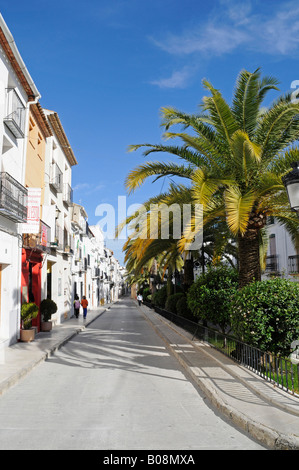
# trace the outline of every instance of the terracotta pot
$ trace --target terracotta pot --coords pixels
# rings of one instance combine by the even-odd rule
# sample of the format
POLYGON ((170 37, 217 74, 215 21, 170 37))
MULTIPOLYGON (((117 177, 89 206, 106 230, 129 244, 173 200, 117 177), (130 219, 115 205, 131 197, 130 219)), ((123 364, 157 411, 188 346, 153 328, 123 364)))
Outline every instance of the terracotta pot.
POLYGON ((48 332, 52 330, 52 321, 47 321, 45 322, 41 322, 41 331, 44 332, 48 332))
POLYGON ((20 340, 23 342, 30 342, 34 340, 35 338, 35 328, 30 328, 32 329, 26 329, 28 330, 22 329, 20 331, 20 340))

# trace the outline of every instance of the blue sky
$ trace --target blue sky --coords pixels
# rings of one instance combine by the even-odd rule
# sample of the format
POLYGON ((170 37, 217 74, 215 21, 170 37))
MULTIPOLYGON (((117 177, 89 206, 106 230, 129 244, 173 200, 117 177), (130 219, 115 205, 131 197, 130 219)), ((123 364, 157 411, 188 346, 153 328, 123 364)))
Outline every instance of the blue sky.
MULTIPOLYGON (((123 181, 130 170, 145 161, 142 152, 127 153, 129 144, 162 143, 162 130, 160 126, 160 108, 170 105, 186 112, 195 113, 205 93, 201 79, 208 78, 230 103, 237 75, 243 68, 252 71, 261 66, 262 74, 275 76, 280 82, 280 93, 290 92, 292 82, 299 79, 298 61, 299 43, 299 5, 297 1, 258 1, 212 0, 208 2, 196 0, 85 0, 80 2, 72 0, 41 0, 27 1, 16 0, 12 2, 0 1, 1 12, 13 36, 24 61, 41 95, 41 105, 58 113, 79 164, 73 168, 74 201, 83 205, 87 212, 91 226, 102 220, 96 213, 96 208, 103 203, 115 206, 117 224, 117 205, 119 196, 127 196, 123 181)), ((149 182, 125 201, 127 206, 145 201, 148 197, 166 189, 169 180, 153 183, 149 182)), ((122 241, 106 240, 108 245, 122 264, 123 258, 121 249, 122 241)), ((155 154, 151 159, 175 160, 164 155, 155 154)), ((270 92, 269 102, 278 97, 278 92, 270 92)))

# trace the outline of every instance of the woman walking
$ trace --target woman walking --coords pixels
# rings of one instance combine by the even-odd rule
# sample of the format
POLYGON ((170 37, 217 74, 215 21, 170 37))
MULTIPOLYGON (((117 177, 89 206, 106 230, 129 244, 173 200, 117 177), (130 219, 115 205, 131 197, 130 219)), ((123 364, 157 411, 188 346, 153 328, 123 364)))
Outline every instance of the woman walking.
POLYGON ((74 309, 75 317, 78 318, 79 316, 80 302, 79 297, 76 293, 74 301, 74 309))
POLYGON ((83 296, 81 302, 81 304, 83 308, 83 319, 86 319, 87 314, 87 310, 88 302, 85 296, 83 296))

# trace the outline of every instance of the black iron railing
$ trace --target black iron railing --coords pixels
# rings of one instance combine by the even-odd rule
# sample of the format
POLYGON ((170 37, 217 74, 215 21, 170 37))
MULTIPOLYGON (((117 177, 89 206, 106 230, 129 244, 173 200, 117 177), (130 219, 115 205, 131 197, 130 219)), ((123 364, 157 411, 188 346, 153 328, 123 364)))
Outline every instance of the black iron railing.
POLYGON ((62 192, 63 190, 63 174, 61 170, 57 164, 55 163, 53 163, 51 167, 50 185, 58 192, 62 192))
POLYGON ((69 184, 67 183, 65 183, 64 186, 63 196, 63 200, 67 205, 71 205, 73 201, 73 190, 69 184))
POLYGON ((288 256, 288 272, 292 274, 299 273, 299 255, 288 256))
POLYGON ((9 174, 5 172, 0 172, 0 214, 5 216, 10 219, 16 222, 27 222, 27 195, 28 197, 27 189, 24 187, 9 174))
POLYGON ((188 319, 151 305, 144 300, 144 304, 150 308, 154 308, 156 312, 187 331, 192 334, 192 339, 198 339, 206 342, 241 365, 246 367, 264 379, 273 383, 278 387, 291 394, 299 397, 299 364, 294 364, 287 358, 283 358, 264 351, 242 342, 231 336, 225 335, 216 329, 205 326, 188 319))
POLYGON ((36 249, 45 252, 50 253, 50 246, 51 228, 40 219, 39 228, 39 232, 35 234, 29 233, 23 233, 23 247, 25 248, 36 249))
POLYGON ((273 272, 277 273, 279 270, 279 268, 278 255, 271 255, 266 257, 266 272, 273 272))

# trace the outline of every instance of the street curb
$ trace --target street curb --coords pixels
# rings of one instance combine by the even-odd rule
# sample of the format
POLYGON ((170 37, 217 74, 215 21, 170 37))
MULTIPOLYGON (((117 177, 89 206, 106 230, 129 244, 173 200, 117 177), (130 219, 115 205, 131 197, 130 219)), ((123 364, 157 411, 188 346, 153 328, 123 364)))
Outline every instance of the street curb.
MULTIPOLYGON (((272 450, 299 450, 299 438, 283 434, 260 423, 253 420, 240 412, 224 401, 219 395, 217 388, 213 387, 209 378, 203 379, 199 378, 193 371, 187 360, 182 358, 170 344, 167 338, 152 321, 148 318, 144 312, 140 309, 146 319, 151 325, 158 335, 164 342, 167 348, 176 358, 188 374, 206 396, 212 405, 222 414, 231 421, 232 421, 235 426, 249 434, 254 439, 268 448, 272 450)), ((186 339, 189 343, 191 341, 187 338, 186 339)))
MULTIPOLYGON (((99 314, 89 320, 87 320, 85 324, 81 326, 75 326, 73 332, 72 332, 61 340, 52 345, 51 347, 40 353, 39 357, 31 362, 7 379, 1 382, 0 387, 0 397, 10 388, 16 384, 22 379, 36 367, 43 362, 44 362, 52 355, 79 333, 85 330, 87 326, 88 326, 100 316, 108 310, 116 302, 112 303, 102 311, 98 313, 99 314)), ((59 328, 59 326, 56 327, 59 328)))

